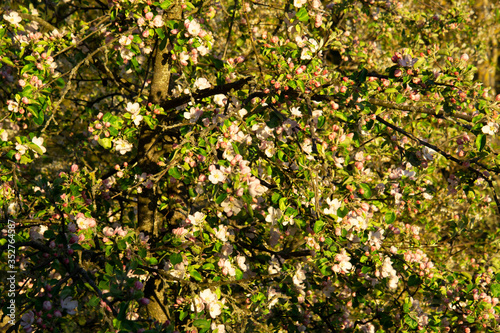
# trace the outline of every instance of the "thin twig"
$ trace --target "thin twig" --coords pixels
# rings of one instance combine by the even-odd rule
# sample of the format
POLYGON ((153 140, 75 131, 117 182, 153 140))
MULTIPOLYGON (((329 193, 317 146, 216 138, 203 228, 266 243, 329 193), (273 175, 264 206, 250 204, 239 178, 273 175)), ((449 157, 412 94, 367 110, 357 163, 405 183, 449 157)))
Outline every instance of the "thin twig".
POLYGON ((234 24, 236 12, 236 9, 238 5, 238 0, 235 0, 232 17, 231 20, 228 33, 224 50, 223 54, 222 59, 225 59, 230 39, 232 33, 232 29, 234 24))

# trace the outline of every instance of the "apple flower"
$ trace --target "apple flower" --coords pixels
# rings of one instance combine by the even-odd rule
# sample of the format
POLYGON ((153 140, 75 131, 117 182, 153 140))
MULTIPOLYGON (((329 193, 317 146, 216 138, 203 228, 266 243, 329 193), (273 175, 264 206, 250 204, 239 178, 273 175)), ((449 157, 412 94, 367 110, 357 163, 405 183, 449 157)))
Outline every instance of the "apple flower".
POLYGON ((32 142, 38 146, 42 151, 44 153, 46 152, 46 148, 43 145, 44 139, 40 137, 33 137, 32 142))
POLYGON ((327 197, 326 201, 329 207, 324 209, 324 214, 331 215, 337 215, 337 210, 341 207, 342 203, 337 199, 330 200, 332 199, 328 198, 327 197))
POLYGON ((189 110, 189 112, 184 112, 184 118, 190 120, 191 123, 195 123, 203 113, 203 112, 204 111, 197 107, 191 107, 189 110))
POLYGON ((205 220, 206 216, 204 213, 200 212, 195 212, 194 215, 188 215, 187 221, 188 221, 193 225, 196 230, 198 230, 205 220))
POLYGON ((201 30, 201 26, 200 25, 196 19, 195 19, 191 21, 189 20, 185 20, 184 26, 185 26, 189 34, 190 34, 193 36, 198 36, 201 30))
POLYGON ((78 305, 78 301, 74 300, 73 301, 71 296, 69 296, 64 299, 61 300, 61 306, 64 311, 65 309, 67 313, 71 315, 77 314, 76 313, 75 309, 78 305))
POLYGON ((294 0, 294 5, 296 8, 300 8, 305 4, 307 3, 307 0, 294 0))
POLYGON ((265 220, 270 223, 275 224, 282 216, 283 215, 281 210, 279 208, 269 207, 268 210, 268 215, 267 215, 265 220))
POLYGON ((211 88, 211 84, 209 82, 206 78, 201 77, 197 79, 196 80, 194 84, 195 87, 200 90, 211 88))
POLYGON ((139 114, 141 110, 140 104, 138 103, 134 103, 128 102, 127 105, 126 110, 131 113, 131 118, 135 125, 138 126, 139 126, 141 121, 143 120, 143 116, 139 114))
POLYGON ((291 114, 296 117, 300 117, 302 116, 302 112, 299 111, 299 107, 292 107, 290 110, 291 114))
POLYGON ((226 177, 221 170, 217 169, 214 169, 211 173, 209 177, 208 177, 210 181, 214 184, 223 183, 226 179, 226 177))
POLYGON ((494 135, 498 132, 499 126, 498 124, 492 122, 488 122, 487 125, 483 126, 482 128, 482 132, 489 135, 494 135))
POLYGON ((20 22, 22 21, 22 19, 18 13, 14 11, 11 11, 8 15, 6 14, 3 15, 3 18, 8 22, 16 27, 18 27, 20 22))
POLYGON ((409 54, 405 54, 401 59, 398 59, 398 64, 403 67, 413 67, 414 65, 418 60, 418 58, 412 58, 409 54))
POLYGON ((30 310, 22 315, 20 325, 24 328, 22 329, 28 330, 28 328, 31 328, 31 325, 34 324, 35 320, 35 316, 34 312, 30 310))
POLYGON ((122 155, 124 155, 126 153, 131 151, 133 147, 134 146, 127 141, 122 139, 116 139, 114 140, 116 151, 118 152, 122 155))
POLYGON ((227 97, 225 95, 221 94, 218 94, 214 96, 214 101, 217 105, 221 106, 221 107, 225 105, 227 101, 227 97))

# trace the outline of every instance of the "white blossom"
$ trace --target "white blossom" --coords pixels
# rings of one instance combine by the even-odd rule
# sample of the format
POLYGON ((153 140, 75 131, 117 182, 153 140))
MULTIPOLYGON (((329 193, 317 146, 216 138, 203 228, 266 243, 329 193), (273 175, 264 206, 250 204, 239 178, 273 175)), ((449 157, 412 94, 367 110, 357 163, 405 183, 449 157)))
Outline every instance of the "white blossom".
POLYGON ((197 79, 196 80, 194 84, 195 87, 200 90, 211 88, 211 84, 210 83, 206 78, 201 77, 197 79))
POLYGON ((185 20, 185 26, 189 34, 190 34, 193 36, 198 36, 201 30, 201 26, 200 25, 196 19, 195 19, 191 21, 187 20, 185 20))
POLYGON ((489 135, 494 135, 498 132, 499 126, 498 124, 492 122, 488 122, 487 125, 483 126, 482 128, 482 132, 489 135))
POLYGON ((46 148, 43 145, 44 139, 40 137, 33 137, 32 142, 38 146, 42 151, 44 153, 46 152, 46 148))
POLYGON ((227 99, 225 95, 221 94, 218 94, 214 96, 214 101, 217 105, 222 107, 223 106, 226 104, 227 99))
POLYGON ((214 169, 208 177, 210 181, 214 184, 222 183, 224 182, 226 178, 222 171, 218 169, 214 169))
POLYGON ((281 210, 279 208, 269 207, 268 210, 268 214, 266 217, 266 222, 273 223, 273 224, 277 222, 282 216, 283 215, 281 210))
POLYGON ((133 147, 134 146, 127 141, 122 139, 116 139, 114 140, 116 151, 118 151, 121 155, 125 155, 124 154, 131 151, 133 147))
POLYGON ((22 19, 18 13, 14 11, 12 11, 8 14, 4 14, 3 17, 6 21, 17 27, 22 20, 22 19))
POLYGON ((291 114, 296 117, 300 117, 302 116, 302 112, 299 111, 299 107, 292 107, 290 110, 291 114))
POLYGON ((75 309, 78 305, 78 301, 74 300, 73 301, 71 296, 69 296, 64 299, 61 300, 61 306, 64 311, 65 309, 67 313, 71 315, 77 314, 76 313, 75 309))
POLYGON ((305 4, 307 3, 307 0, 294 0, 294 5, 296 8, 300 8, 305 4))

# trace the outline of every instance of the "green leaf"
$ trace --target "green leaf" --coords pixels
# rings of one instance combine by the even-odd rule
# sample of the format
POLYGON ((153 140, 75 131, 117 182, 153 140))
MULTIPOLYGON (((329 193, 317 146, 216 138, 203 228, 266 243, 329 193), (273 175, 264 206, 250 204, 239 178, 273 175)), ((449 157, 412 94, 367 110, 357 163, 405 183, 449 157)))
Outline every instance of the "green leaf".
POLYGON ((87 304, 91 306, 92 307, 98 307, 96 306, 100 303, 101 299, 96 296, 93 296, 88 302, 87 304))
POLYGON ((410 286, 410 287, 419 285, 423 282, 422 281, 419 277, 415 275, 411 275, 408 280, 408 286, 410 286))
POLYGON ((326 119, 324 116, 320 116, 318 119, 318 123, 317 127, 318 129, 322 128, 325 123, 326 119))
POLYGON ((170 255, 169 259, 172 265, 175 265, 182 262, 183 260, 182 255, 178 253, 175 253, 170 255))
POLYGON ((191 276, 192 277, 196 280, 201 282, 203 279, 201 275, 195 268, 191 267, 190 266, 189 272, 191 276))
POLYGON ((144 120, 148 125, 151 129, 154 129, 156 126, 158 122, 157 119, 155 119, 150 116, 144 116, 143 118, 144 120))
POLYGON ((314 225, 314 231, 315 233, 319 233, 323 228, 325 224, 325 222, 321 220, 317 220, 314 225))
POLYGON ((285 212, 287 207, 287 199, 285 198, 281 198, 279 201, 279 207, 281 211, 285 212))
POLYGON ((226 193, 224 193, 220 195, 216 198, 215 202, 218 204, 220 204, 227 198, 228 194, 226 193))
POLYGON ((389 88, 384 91, 387 93, 396 93, 399 91, 395 88, 389 88))
POLYGON ((320 268, 321 273, 325 276, 328 276, 333 274, 331 268, 331 266, 329 265, 324 265, 320 266, 320 268))
POLYGON ((396 98, 396 103, 400 104, 406 101, 406 99, 402 94, 398 94, 396 98))
POLYGON ((108 130, 111 136, 115 137, 116 136, 120 133, 119 132, 115 127, 109 127, 108 130))
POLYGON ((476 142, 476 147, 480 152, 483 149, 486 143, 486 135, 484 134, 479 134, 476 138, 475 144, 476 142))
POLYGON ((309 20, 309 17, 307 9, 304 7, 302 7, 296 14, 297 19, 298 19, 303 22, 305 22, 309 20))
POLYGON ((121 321, 125 320, 126 318, 127 311, 129 303, 128 302, 124 302, 120 304, 120 310, 117 317, 118 320, 121 321))
POLYGON ((418 321, 417 321, 410 316, 405 314, 404 321, 411 329, 416 329, 418 326, 418 321))
POLYGON ((425 62, 426 58, 425 57, 422 57, 418 58, 418 60, 414 65, 414 66, 412 67, 417 68, 421 67, 424 62, 425 62))
POLYGON ((182 321, 188 314, 188 312, 182 311, 181 310, 179 317, 180 320, 182 321))
POLYGON ((112 146, 112 139, 110 138, 100 138, 99 137, 98 142, 102 147, 106 149, 110 149, 112 146))
POLYGON ((474 124, 478 122, 483 118, 483 114, 479 114, 479 115, 473 117, 472 121, 474 124))
POLYGON ((161 42, 159 48, 161 51, 164 50, 166 46, 169 39, 168 38, 164 38, 161 42))
POLYGON ((214 270, 215 268, 214 264, 210 263, 207 263, 203 265, 202 268, 202 269, 207 270, 214 270))
POLYGON ((166 10, 167 9, 171 6, 171 1, 169 0, 164 0, 163 2, 159 3, 159 5, 162 9, 166 10))
POLYGON ((126 249, 127 247, 126 241, 123 239, 121 239, 117 241, 117 245, 118 249, 122 251, 126 249))
POLYGON ((113 266, 107 262, 105 264, 105 271, 109 276, 113 275, 113 270, 114 272, 113 266))
POLYGON ((239 269, 238 268, 234 271, 236 271, 235 279, 237 280, 241 280, 243 277, 243 272, 239 269))
POLYGON ((411 301, 410 303, 409 299, 406 299, 403 305, 403 311, 406 313, 410 312, 411 305, 411 301))
POLYGON ((149 257, 151 258, 146 258, 146 259, 149 263, 151 265, 157 265, 158 263, 158 259, 154 257, 149 257))
POLYGON ((156 29, 155 30, 155 31, 158 35, 160 39, 164 39, 165 37, 165 35, 164 28, 158 28, 156 29))
POLYGON ((1 61, 2 59, 2 63, 3 62, 7 64, 12 67, 14 67, 15 66, 13 62, 7 57, 2 57, 1 61))
POLYGON ((181 172, 175 167, 174 167, 170 169, 169 168, 168 173, 169 175, 176 179, 180 179, 182 176, 181 172))
POLYGON ((107 112, 102 118, 102 122, 104 123, 106 122, 110 122, 111 118, 112 120, 113 115, 109 112, 107 112))
POLYGON ((396 214, 393 212, 387 212, 385 215, 385 222, 388 224, 392 224, 396 219, 396 214))
POLYGON ((37 144, 31 143, 27 143, 26 145, 31 149, 38 153, 38 154, 43 155, 43 150, 42 152, 41 146, 40 148, 37 144))
POLYGON ((204 329, 209 329, 211 324, 211 321, 206 319, 196 319, 195 321, 194 319, 193 325, 196 327, 204 329))
POLYGON ((245 40, 241 38, 238 38, 236 42, 236 45, 239 47, 241 47, 245 44, 245 40))
POLYGON ((362 183, 358 186, 364 191, 362 195, 365 198, 370 198, 372 196, 372 192, 370 186, 366 184, 362 183))
POLYGON ((492 292, 493 297, 500 297, 500 284, 496 283, 492 284, 491 284, 490 288, 491 290, 491 294, 492 292))
POLYGON ((303 81, 301 80, 297 80, 296 82, 300 89, 304 94, 305 91, 305 85, 303 81))
POLYGON ((122 118, 116 116, 112 116, 109 121, 112 126, 118 128, 116 129, 121 129, 124 121, 123 120, 122 118))

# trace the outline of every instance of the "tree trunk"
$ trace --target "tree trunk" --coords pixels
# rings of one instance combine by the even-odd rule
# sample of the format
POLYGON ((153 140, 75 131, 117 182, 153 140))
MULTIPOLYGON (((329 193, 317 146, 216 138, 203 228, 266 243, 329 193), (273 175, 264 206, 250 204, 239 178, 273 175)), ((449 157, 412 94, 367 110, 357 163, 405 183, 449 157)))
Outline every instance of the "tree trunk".
MULTIPOLYGON (((176 137, 169 139, 170 144, 163 146, 161 134, 158 128, 154 130, 150 129, 147 124, 143 123, 140 132, 138 147, 138 166, 142 172, 149 174, 157 174, 160 170, 158 164, 159 158, 163 155, 168 155, 172 150, 172 144, 176 137)), ((142 232, 150 236, 150 246, 155 248, 155 244, 159 239, 159 233, 162 221, 162 216, 158 210, 158 201, 159 195, 158 184, 154 184, 152 188, 148 189, 143 187, 143 191, 138 196, 138 216, 137 233, 142 232)), ((169 89, 171 74, 170 62, 171 58, 168 45, 161 49, 161 40, 159 40, 155 51, 153 69, 153 77, 151 85, 151 91, 148 102, 158 105, 165 101, 169 94, 169 89)), ((150 301, 147 307, 148 315, 153 318, 162 323, 168 320, 168 312, 164 307, 164 288, 166 287, 159 277, 151 275, 145 285, 145 295, 150 301)), ((163 19, 165 21, 174 19, 180 21, 182 12, 180 5, 177 1, 169 11, 164 14, 163 19)))

